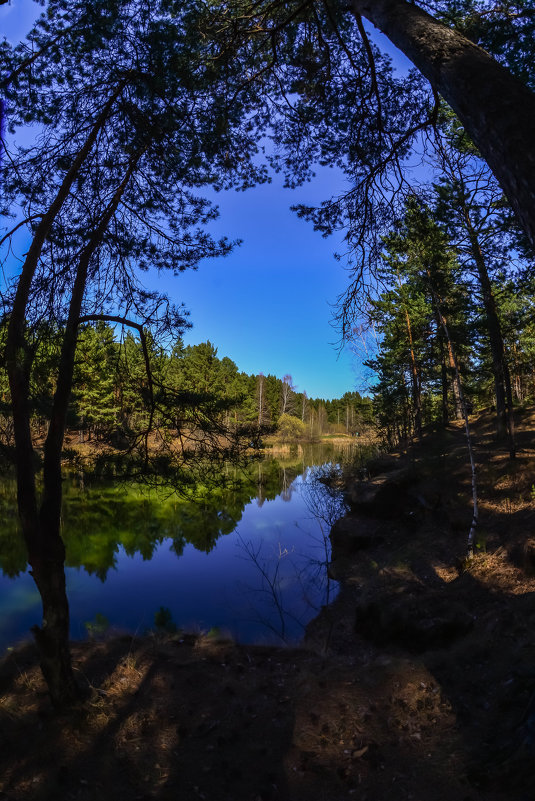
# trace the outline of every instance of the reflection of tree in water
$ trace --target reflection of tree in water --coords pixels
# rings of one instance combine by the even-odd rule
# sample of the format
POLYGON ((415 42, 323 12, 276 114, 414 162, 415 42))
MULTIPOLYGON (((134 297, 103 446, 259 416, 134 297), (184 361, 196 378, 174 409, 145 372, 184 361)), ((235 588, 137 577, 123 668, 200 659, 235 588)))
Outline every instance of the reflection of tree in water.
POLYGON ((246 592, 255 597, 255 602, 250 604, 254 622, 259 623, 286 643, 288 626, 292 622, 300 626, 304 626, 301 620, 286 603, 285 592, 285 585, 287 578, 284 564, 292 553, 279 542, 275 547, 270 548, 270 553, 266 556, 266 546, 263 540, 254 543, 250 540, 244 540, 239 534, 238 544, 246 559, 254 565, 259 575, 259 584, 254 587, 244 587, 246 592))
POLYGON ((292 477, 285 468, 283 468, 282 477, 281 497, 283 501, 288 502, 292 499, 292 493, 293 481, 296 476, 292 477))
POLYGON ((14 578, 26 569, 27 559, 27 551, 23 540, 20 531, 16 502, 16 485, 14 479, 8 479, 4 478, 0 485, 0 516, 2 523, 0 527, 0 566, 4 575, 14 578))
POLYGON ((291 500, 291 488, 295 479, 303 470, 302 462, 293 463, 287 464, 279 460, 273 459, 268 459, 257 463, 256 476, 257 481, 256 492, 256 502, 258 507, 262 507, 266 500, 273 500, 280 495, 286 501, 291 500))
POLYGON ((323 534, 329 533, 330 529, 339 518, 346 513, 347 509, 342 492, 335 488, 339 472, 338 468, 330 464, 309 468, 306 473, 305 479, 300 486, 300 492, 307 508, 320 527, 323 534))
MULTIPOLYGON (((66 547, 66 565, 70 567, 82 567, 90 574, 95 574, 104 581, 109 569, 115 567, 120 547, 130 556, 140 554, 144 560, 150 560, 158 546, 166 539, 171 540, 171 548, 179 557, 188 543, 205 552, 212 550, 218 537, 228 534, 234 530, 251 495, 251 488, 248 481, 234 482, 228 487, 198 487, 190 497, 181 497, 162 490, 149 492, 141 486, 131 485, 118 486, 93 480, 87 473, 82 481, 78 472, 65 490, 62 511, 62 534, 66 547)), ((4 574, 14 578, 26 569, 27 555, 20 532, 15 503, 15 488, 13 482, 3 482, 0 491, 0 510, 4 524, 0 530, 0 566, 4 574)))
POLYGON ((229 487, 212 487, 198 485, 190 497, 182 497, 159 491, 146 492, 143 488, 132 486, 120 488, 94 486, 83 493, 67 495, 64 506, 64 537, 66 544, 68 566, 82 566, 90 573, 96 573, 103 581, 109 569, 115 566, 118 553, 121 546, 129 557, 139 554, 146 560, 150 560, 158 546, 166 540, 171 540, 171 550, 178 556, 182 555, 185 546, 190 543, 198 550, 208 553, 213 549, 218 538, 232 532, 241 518, 245 505, 249 502, 251 489, 247 481, 233 481, 229 487))
POLYGON ((310 520, 316 523, 316 533, 309 532, 309 537, 317 543, 315 547, 319 558, 310 560, 310 564, 316 567, 315 571, 311 571, 311 580, 315 581, 324 598, 323 605, 330 603, 332 599, 332 587, 337 583, 330 580, 327 569, 330 559, 330 531, 335 522, 345 514, 347 509, 342 492, 334 488, 333 475, 337 472, 337 468, 330 465, 324 465, 320 467, 310 468, 304 481, 300 486, 300 493, 311 516, 310 520))
MULTIPOLYGON (((128 556, 141 555, 144 560, 150 560, 164 540, 171 540, 170 549, 179 557, 188 543, 206 554, 213 549, 218 538, 234 531, 242 516, 245 507, 255 496, 260 507, 265 500, 273 500, 284 490, 288 491, 300 468, 283 465, 273 459, 253 463, 245 470, 230 464, 226 467, 224 481, 218 483, 207 477, 206 484, 196 483, 185 497, 164 488, 149 490, 142 485, 111 483, 79 469, 66 483, 62 511, 62 536, 66 546, 66 566, 84 569, 104 581, 109 570, 115 568, 121 547, 128 556)), ((27 554, 20 532, 15 500, 16 490, 14 481, 4 480, 0 486, 0 512, 3 524, 0 530, 0 567, 5 575, 13 578, 26 570, 27 554)))
POLYGON ((286 490, 299 491, 310 514, 311 527, 297 527, 307 535, 306 554, 284 544, 284 535, 281 530, 281 537, 275 545, 262 540, 254 542, 238 537, 238 543, 245 558, 253 564, 260 580, 257 585, 243 587, 250 599, 250 612, 252 619, 284 641, 295 638, 295 631, 302 632, 313 615, 332 600, 335 583, 329 578, 327 569, 330 558, 330 530, 335 521, 345 513, 345 506, 342 494, 332 487, 332 466, 308 469, 300 485, 294 481, 286 490), (295 591, 296 586, 299 590, 298 598, 295 591))
MULTIPOLYGON (((241 519, 245 506, 256 498, 259 506, 266 501, 282 497, 288 501, 296 490, 295 478, 303 473, 303 458, 281 460, 269 459, 251 464, 243 469, 230 464, 224 472, 224 481, 218 486, 207 477, 205 484, 192 484, 188 495, 179 495, 164 487, 149 489, 141 485, 112 482, 90 472, 75 471, 65 482, 62 512, 62 536, 66 545, 66 566, 81 568, 105 582, 109 570, 116 567, 121 551, 131 557, 139 555, 148 562, 165 540, 169 546, 171 559, 180 557, 188 543, 203 552, 212 551, 218 538, 233 532, 241 519)), ((256 570, 265 567, 263 601, 264 620, 281 638, 295 639, 318 606, 330 598, 330 586, 322 597, 318 589, 325 578, 326 556, 319 552, 317 559, 310 559, 290 548, 279 547, 267 554, 260 544, 260 550, 252 550, 247 558, 256 560, 256 570), (287 606, 288 592, 300 598, 299 608, 287 606), (278 603, 278 610, 273 629, 273 602, 278 603), (265 608, 267 599, 272 607, 269 614, 265 608)), ((3 522, 0 532, 0 568, 7 577, 15 578, 27 569, 27 556, 16 513, 16 488, 13 480, 6 478, 0 485, 0 512, 3 522)), ((300 489, 306 498, 321 490, 308 482, 300 489)))

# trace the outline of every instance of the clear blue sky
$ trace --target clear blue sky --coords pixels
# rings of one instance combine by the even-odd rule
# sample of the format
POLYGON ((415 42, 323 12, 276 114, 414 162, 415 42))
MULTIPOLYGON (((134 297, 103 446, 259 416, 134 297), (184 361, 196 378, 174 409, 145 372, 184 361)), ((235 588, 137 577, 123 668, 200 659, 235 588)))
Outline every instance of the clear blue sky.
MULTIPOLYGON (((340 238, 324 239, 288 208, 295 202, 316 203, 343 189, 342 179, 336 172, 321 170, 318 180, 295 191, 284 190, 278 177, 274 176, 273 183, 243 193, 227 192, 216 195, 222 215, 213 228, 216 234, 245 240, 228 258, 202 262, 197 271, 185 273, 176 278, 162 278, 163 287, 177 303, 183 302, 190 311, 193 328, 185 337, 189 345, 209 339, 218 349, 219 355, 232 357, 240 370, 250 373, 274 374, 280 377, 290 373, 299 391, 306 390, 310 397, 340 397, 344 392, 363 388, 362 371, 357 359, 349 351, 338 351, 338 332, 331 326, 332 306, 346 287, 347 277, 343 264, 333 258, 334 251, 341 249, 340 238)), ((42 8, 30 0, 11 0, 11 5, 0 6, 0 33, 12 41, 21 40, 42 8)))
MULTIPOLYGON (((243 244, 227 258, 203 262, 197 271, 181 274, 169 288, 170 292, 184 301, 190 310, 194 327, 186 336, 187 343, 209 339, 219 347, 220 355, 228 355, 246 372, 282 375, 290 373, 300 390, 305 389, 310 396, 335 397, 355 388, 356 380, 352 356, 347 351, 338 355, 337 342, 340 336, 330 323, 336 298, 345 289, 347 277, 342 264, 332 258, 336 243, 333 238, 326 240, 288 209, 299 198, 310 200, 310 186, 293 193, 283 189, 276 176, 273 183, 244 193, 228 192, 217 197, 222 215, 215 227, 216 233, 244 239, 243 244)), ((318 199, 331 193, 324 175, 325 194, 317 194, 318 199)), ((341 180, 332 175, 333 189, 341 180)))

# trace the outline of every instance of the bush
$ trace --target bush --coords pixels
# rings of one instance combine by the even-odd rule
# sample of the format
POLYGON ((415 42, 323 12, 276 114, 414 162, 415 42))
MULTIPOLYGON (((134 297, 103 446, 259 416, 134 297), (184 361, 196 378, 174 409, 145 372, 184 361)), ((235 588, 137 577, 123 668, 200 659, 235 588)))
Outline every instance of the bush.
POLYGON ((304 423, 298 418, 288 414, 283 414, 278 418, 277 433, 280 439, 285 442, 298 440, 305 435, 306 427, 304 423))

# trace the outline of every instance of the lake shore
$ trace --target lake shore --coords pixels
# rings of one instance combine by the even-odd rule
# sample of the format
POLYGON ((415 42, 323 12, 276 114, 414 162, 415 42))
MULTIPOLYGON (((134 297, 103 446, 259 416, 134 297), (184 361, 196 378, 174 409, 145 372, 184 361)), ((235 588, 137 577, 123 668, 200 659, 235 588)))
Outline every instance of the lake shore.
POLYGON ((174 798, 239 801, 369 799, 507 801, 533 798, 535 618, 535 544, 532 539, 535 462, 533 410, 525 410, 517 419, 519 453, 513 464, 493 439, 491 414, 472 419, 479 472, 480 516, 474 561, 464 561, 471 513, 470 476, 461 426, 453 424, 444 432, 425 435, 424 444, 369 466, 378 491, 369 494, 370 482, 348 477, 345 490, 352 499, 351 513, 334 527, 331 575, 342 583, 338 598, 309 625, 303 647, 296 649, 238 645, 215 635, 127 636, 72 645, 78 679, 90 692, 89 699, 69 716, 57 716, 51 711, 32 644, 11 652, 0 669, 1 767, 0 798, 19 800, 63 798, 169 799, 174 798))

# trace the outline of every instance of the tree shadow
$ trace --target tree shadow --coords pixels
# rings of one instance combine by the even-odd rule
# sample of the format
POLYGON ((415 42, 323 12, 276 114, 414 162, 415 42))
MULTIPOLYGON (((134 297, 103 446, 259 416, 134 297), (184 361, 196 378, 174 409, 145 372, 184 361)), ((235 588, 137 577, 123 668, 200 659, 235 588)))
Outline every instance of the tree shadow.
MULTIPOLYGON (((513 790, 519 799, 532 798, 535 790, 532 767, 535 750, 535 642, 532 633, 535 627, 535 591, 521 594, 508 593, 466 571, 451 581, 443 581, 423 555, 416 564, 412 579, 397 583, 393 581, 370 601, 355 597, 357 641, 365 641, 373 646, 369 661, 379 652, 383 659, 409 659, 412 670, 424 669, 434 680, 433 692, 439 693, 439 710, 430 705, 430 718, 438 721, 444 711, 451 710, 458 742, 450 746, 460 754, 458 768, 465 774, 473 790, 483 794, 484 798, 510 798, 513 790)), ((415 715, 421 720, 431 699, 427 691, 417 703, 421 705, 415 715)), ((422 687, 430 681, 423 678, 422 687)))
MULTIPOLYGON (((39 717, 33 709, 26 712, 24 749, 16 729, 7 727, 5 735, 18 737, 17 765, 5 764, 3 790, 8 798, 49 801, 54 798, 93 800, 104 796, 116 799, 195 799, 251 801, 335 801, 352 797, 395 801, 417 797, 444 800, 461 797, 455 750, 458 746, 453 715, 446 715, 439 725, 421 725, 412 714, 419 704, 433 699, 430 715, 443 701, 426 668, 403 658, 379 659, 362 671, 344 661, 328 660, 306 650, 276 649, 201 640, 190 642, 154 639, 125 648, 113 671, 81 709, 66 716, 39 717), (443 750, 450 749, 454 757, 443 758, 443 750)), ((95 669, 100 647, 90 656, 95 669)), ((95 651, 93 643, 80 647, 95 651)))
MULTIPOLYGON (((285 689, 289 677, 295 673, 290 650, 275 660, 273 650, 205 642, 189 643, 152 641, 123 648, 122 658, 116 659, 117 643, 113 642, 110 655, 105 655, 107 669, 115 661, 115 669, 82 707, 64 716, 53 715, 50 710, 30 708, 16 722, 7 720, 3 735, 13 741, 12 753, 2 756, 4 781, 1 788, 7 797, 35 799, 69 798, 90 799, 104 796, 120 799, 147 798, 206 798, 215 799, 268 797, 286 798, 286 782, 282 761, 293 733, 293 704, 285 689), (17 763, 10 766, 9 757, 17 763)), ((87 645, 92 654, 84 667, 86 674, 94 676, 104 666, 99 664, 102 649, 87 645)))

